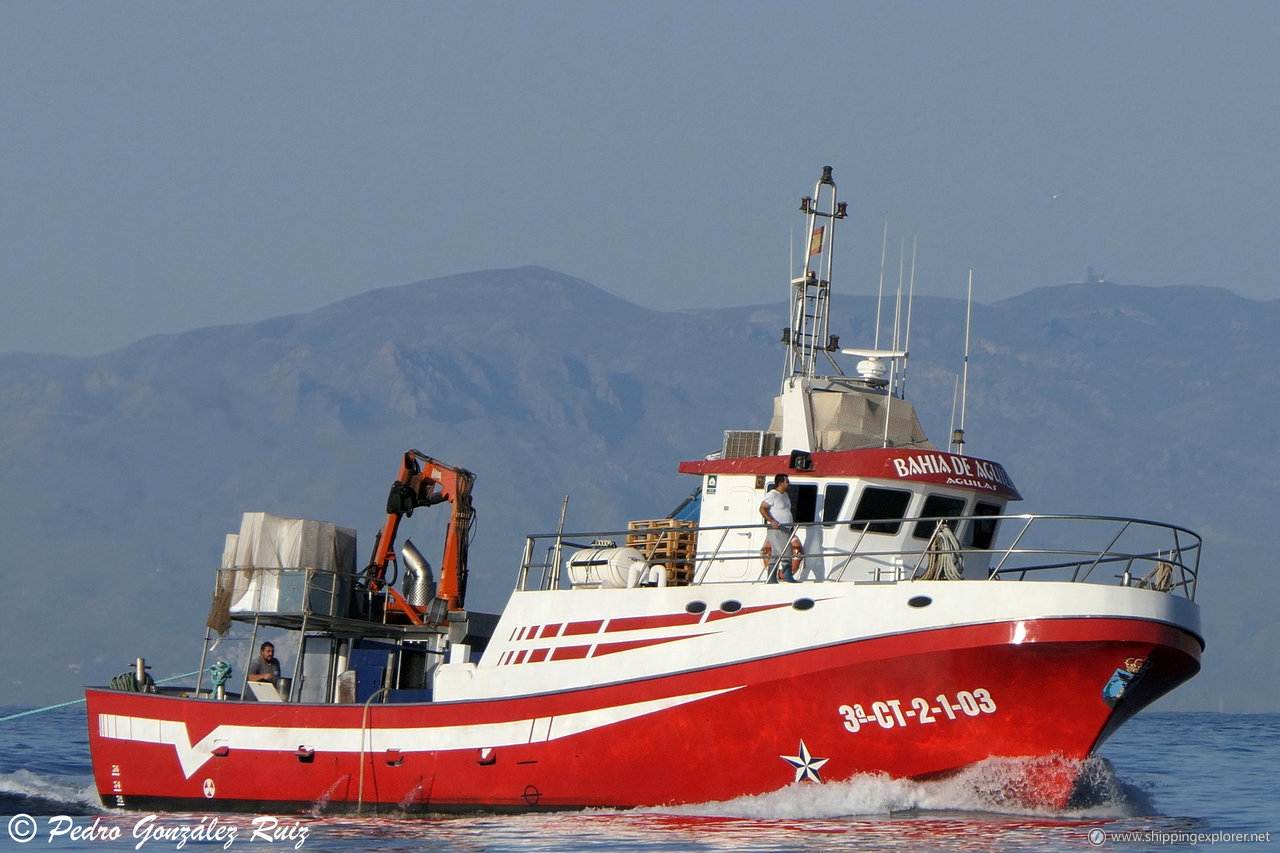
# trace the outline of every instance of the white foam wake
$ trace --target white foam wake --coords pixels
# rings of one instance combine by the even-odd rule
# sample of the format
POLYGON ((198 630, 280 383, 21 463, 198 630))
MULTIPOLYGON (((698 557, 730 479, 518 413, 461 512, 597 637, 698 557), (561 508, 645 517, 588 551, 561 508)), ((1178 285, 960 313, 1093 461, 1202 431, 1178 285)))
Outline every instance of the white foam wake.
POLYGON ((0 773, 0 796, 10 801, 29 800, 43 801, 53 805, 62 804, 76 807, 80 810, 101 808, 100 799, 92 782, 79 777, 67 777, 38 774, 25 769, 19 769, 8 773, 0 773))
POLYGON ((943 779, 924 781, 897 779, 881 774, 860 774, 846 781, 821 783, 798 782, 773 792, 731 800, 655 810, 665 813, 774 820, 827 819, 861 816, 888 816, 906 812, 947 813, 962 812, 1054 818, 1081 818, 1104 819, 1154 813, 1147 793, 1120 780, 1109 763, 1097 756, 1082 763, 1077 791, 1067 808, 1057 809, 1029 804, 1025 798, 1025 767, 1019 759, 988 759, 943 779))

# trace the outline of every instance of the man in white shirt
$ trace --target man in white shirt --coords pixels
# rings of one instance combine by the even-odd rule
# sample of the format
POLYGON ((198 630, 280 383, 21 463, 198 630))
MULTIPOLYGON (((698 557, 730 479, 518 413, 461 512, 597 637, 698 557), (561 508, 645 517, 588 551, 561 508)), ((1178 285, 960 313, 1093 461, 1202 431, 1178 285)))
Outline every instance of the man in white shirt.
POLYGON ((774 555, 778 555, 776 559, 776 577, 770 577, 770 582, 777 580, 796 582, 794 575, 795 560, 782 560, 782 554, 799 552, 799 543, 793 537, 794 522, 788 493, 789 477, 784 473, 775 476, 773 487, 769 490, 760 506, 759 511, 769 529, 765 546, 763 550, 767 569, 775 562, 774 555))

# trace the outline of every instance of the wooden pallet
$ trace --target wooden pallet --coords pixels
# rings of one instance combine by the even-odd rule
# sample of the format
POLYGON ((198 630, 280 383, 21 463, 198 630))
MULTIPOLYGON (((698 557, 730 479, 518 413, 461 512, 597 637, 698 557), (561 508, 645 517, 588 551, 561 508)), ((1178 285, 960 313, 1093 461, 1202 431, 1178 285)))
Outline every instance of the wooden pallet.
POLYGON ((665 519, 633 521, 629 523, 626 545, 639 551, 649 563, 666 565, 669 585, 691 585, 696 551, 696 522, 665 519))

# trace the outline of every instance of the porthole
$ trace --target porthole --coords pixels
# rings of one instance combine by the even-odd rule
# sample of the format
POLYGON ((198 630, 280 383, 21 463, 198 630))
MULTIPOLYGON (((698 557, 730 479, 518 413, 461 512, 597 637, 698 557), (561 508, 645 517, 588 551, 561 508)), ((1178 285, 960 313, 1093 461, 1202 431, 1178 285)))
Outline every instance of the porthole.
POLYGON ((736 613, 742 609, 742 604, 736 600, 727 600, 721 603, 720 608, 721 611, 727 613, 736 613))
POLYGON ((931 597, 924 595, 918 595, 909 599, 907 603, 910 607, 917 608, 926 607, 932 603, 931 597))
POLYGON ((694 614, 700 614, 706 610, 706 602, 696 600, 688 603, 685 608, 687 613, 694 614))
POLYGON ((799 611, 806 611, 813 608, 815 604, 814 600, 810 598, 804 597, 796 600, 792 603, 793 608, 799 611))

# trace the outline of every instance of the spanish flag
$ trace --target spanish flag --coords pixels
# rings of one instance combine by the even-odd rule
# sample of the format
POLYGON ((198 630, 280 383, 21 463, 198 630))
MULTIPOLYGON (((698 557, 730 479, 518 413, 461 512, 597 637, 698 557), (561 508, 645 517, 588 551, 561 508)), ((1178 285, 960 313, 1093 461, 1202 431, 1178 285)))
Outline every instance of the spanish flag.
POLYGON ((811 239, 809 249, 809 256, 817 255, 821 253, 823 248, 824 226, 820 226, 812 231, 811 239))

